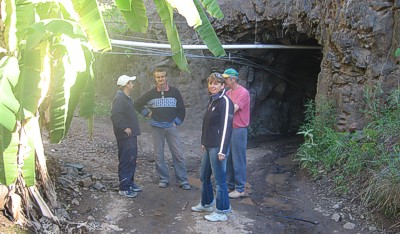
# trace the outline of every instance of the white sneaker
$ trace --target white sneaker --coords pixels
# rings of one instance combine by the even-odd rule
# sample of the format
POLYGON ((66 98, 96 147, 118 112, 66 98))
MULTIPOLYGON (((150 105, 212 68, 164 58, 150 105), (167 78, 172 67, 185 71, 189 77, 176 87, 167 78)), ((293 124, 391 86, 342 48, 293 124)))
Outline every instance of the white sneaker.
POLYGON ((214 222, 222 221, 226 221, 228 219, 226 214, 224 213, 217 212, 213 212, 213 213, 204 216, 206 220, 214 222))
POLYGON ((210 212, 214 211, 214 202, 209 205, 201 205, 201 201, 198 205, 191 207, 191 210, 197 212, 210 212))
POLYGON ((235 199, 238 198, 243 197, 245 196, 244 192, 238 192, 237 190, 233 190, 235 191, 231 192, 228 194, 229 198, 235 199))

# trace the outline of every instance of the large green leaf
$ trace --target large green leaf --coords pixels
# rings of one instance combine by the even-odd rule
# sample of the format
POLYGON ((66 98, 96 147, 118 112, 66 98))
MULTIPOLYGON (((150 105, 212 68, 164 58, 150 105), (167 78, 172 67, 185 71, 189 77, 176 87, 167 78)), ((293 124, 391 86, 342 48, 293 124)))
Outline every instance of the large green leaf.
POLYGON ((46 19, 33 24, 31 26, 29 29, 29 38, 27 41, 27 48, 32 49, 38 46, 42 41, 47 40, 51 40, 55 37, 61 37, 62 35, 66 35, 72 38, 80 38, 84 42, 88 41, 85 34, 81 29, 79 25, 75 22, 69 20, 53 19, 46 19))
MULTIPOLYGON (((77 77, 75 84, 71 88, 71 96, 69 102, 68 113, 66 123, 67 130, 71 123, 72 119, 74 115, 74 111, 79 101, 80 101, 80 115, 89 119, 90 120, 94 113, 94 105, 95 89, 96 85, 95 82, 95 78, 92 71, 92 64, 94 60, 94 55, 87 47, 83 46, 82 51, 84 54, 85 61, 83 61, 87 69, 78 72, 77 77)), ((93 132, 93 129, 89 123, 89 132, 93 132)))
MULTIPOLYGON (((90 139, 92 139, 94 126, 93 121, 94 123, 94 108, 95 88, 96 82, 95 77, 92 68, 92 64, 94 60, 93 57, 91 60, 90 56, 86 56, 86 62, 89 66, 90 63, 90 69, 85 72, 87 73, 82 73, 78 75, 88 77, 87 82, 80 99, 80 116, 82 116, 88 119, 88 127, 89 135, 90 139)), ((87 48, 83 48, 85 52, 85 54, 89 54, 91 52, 85 49, 87 48)))
POLYGON ((154 0, 157 10, 158 14, 162 21, 166 30, 168 40, 171 45, 173 56, 172 56, 175 62, 181 70, 185 71, 189 71, 188 64, 181 44, 176 26, 173 19, 173 10, 171 6, 164 0, 154 0))
POLYGON ((222 19, 224 16, 218 4, 217 0, 200 0, 200 1, 208 13, 213 17, 218 19, 222 19))
POLYGON ((38 117, 33 117, 26 121, 26 122, 23 126, 23 130, 21 131, 19 155, 20 158, 23 157, 23 164, 21 167, 21 172, 25 181, 27 186, 33 186, 35 183, 35 152, 34 137, 37 136, 37 132, 33 132, 40 129, 34 125, 39 125, 38 117))
POLYGON ((85 59, 86 57, 86 63, 89 69, 84 73, 80 73, 79 76, 82 76, 86 78, 86 83, 84 89, 81 93, 82 93, 80 97, 80 116, 82 116, 90 119, 94 114, 94 107, 95 89, 96 85, 95 78, 92 68, 92 64, 95 58, 91 57, 90 58, 91 53, 87 48, 83 47, 84 53, 86 54, 85 59))
POLYGON ((111 45, 107 30, 104 23, 103 19, 98 7, 96 0, 72 0, 73 5, 75 10, 79 16, 79 23, 83 28, 87 35, 89 40, 95 49, 103 51, 111 50, 111 45))
POLYGON ((36 4, 35 5, 35 11, 37 15, 38 17, 39 15, 40 20, 55 18, 60 18, 61 16, 65 19, 70 19, 70 15, 69 13, 66 17, 63 13, 65 13, 65 9, 62 9, 62 5, 61 5, 57 2, 53 1, 49 1, 47 2, 40 2, 36 4))
POLYGON ((119 10, 127 11, 131 11, 132 9, 132 1, 134 0, 115 0, 116 5, 119 10))
POLYGON ((171 6, 178 11, 179 14, 185 17, 186 20, 188 25, 195 28, 202 24, 200 17, 200 16, 193 1, 191 0, 184 1, 180 0, 166 0, 169 4, 171 6))
POLYGON ((10 131, 14 130, 16 122, 16 116, 18 112, 20 105, 14 94, 14 89, 18 81, 19 74, 19 70, 18 61, 15 57, 11 57, 5 56, 0 61, 0 121, 0 125, 2 125, 10 131))
POLYGON ((6 0, 6 7, 5 26, 5 32, 4 32, 6 44, 8 45, 8 50, 13 53, 20 45, 20 47, 25 44, 20 42, 26 39, 28 31, 29 26, 35 21, 35 13, 33 4, 28 1, 20 1, 6 0))
POLYGON ((57 59, 52 62, 56 65, 53 68, 52 90, 52 94, 50 108, 50 138, 51 142, 58 143, 64 138, 67 133, 68 128, 67 123, 68 115, 73 116, 73 110, 70 110, 70 101, 76 99, 75 94, 79 97, 79 93, 71 94, 72 87, 76 85, 78 73, 86 70, 86 66, 84 54, 79 40, 68 38, 65 35, 53 49, 57 59), (80 61, 78 67, 76 61, 80 61))
POLYGON ((41 49, 37 48, 38 49, 28 49, 21 52, 22 59, 20 67, 21 72, 15 93, 17 98, 19 101, 21 106, 19 114, 19 119, 21 120, 29 118, 35 116, 38 108, 38 103, 41 97, 41 88, 39 84, 41 79, 40 74, 42 65, 43 57, 41 49))
POLYGON ((224 18, 224 15, 219 7, 217 0, 199 0, 206 10, 211 16, 215 18, 220 19, 224 18))
POLYGON ((196 31, 200 36, 203 41, 209 49, 213 54, 215 56, 225 56, 226 54, 213 28, 200 4, 198 0, 194 0, 194 2, 200 15, 203 24, 195 28, 196 31))
POLYGON ((12 132, 6 129, 0 125, 0 180, 0 184, 9 185, 15 182, 18 175, 18 169, 17 158, 19 142, 19 136, 17 131, 12 132))
MULTIPOLYGON (((85 36, 83 32, 77 24, 71 21, 54 19, 50 20, 44 20, 34 24, 30 27, 28 40, 26 42, 26 49, 22 50, 21 51, 22 58, 20 79, 16 89, 18 94, 17 96, 20 101, 21 107, 20 118, 23 119, 32 117, 35 115, 44 94, 42 91, 48 88, 43 86, 42 78, 42 69, 45 67, 44 60, 48 55, 48 49, 42 45, 47 45, 49 41, 58 41, 54 38, 61 38, 64 34, 63 38, 70 38, 75 39, 79 43, 83 43, 85 36)), ((71 55, 74 59, 74 69, 83 70, 85 69, 85 64, 81 62, 82 58, 78 56, 71 55)), ((53 54, 54 59, 57 60, 57 54, 53 54)), ((75 53, 79 51, 70 50, 75 53)))
POLYGON ((116 0, 117 7, 121 12, 127 23, 129 28, 133 31, 136 32, 146 33, 148 28, 148 18, 146 15, 146 9, 143 0, 116 0))

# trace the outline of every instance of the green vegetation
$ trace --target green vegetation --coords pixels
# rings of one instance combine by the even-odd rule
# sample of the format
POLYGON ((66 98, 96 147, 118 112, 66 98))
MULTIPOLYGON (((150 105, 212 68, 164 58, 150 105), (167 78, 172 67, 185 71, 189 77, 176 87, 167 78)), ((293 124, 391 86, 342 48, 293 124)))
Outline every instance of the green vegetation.
POLYGON ((317 106, 311 101, 307 103, 306 119, 298 134, 303 134, 305 141, 297 152, 296 159, 300 161, 301 167, 307 169, 316 178, 327 176, 331 177, 336 186, 336 192, 347 193, 352 187, 354 192, 360 193, 353 195, 361 198, 361 203, 374 209, 381 211, 387 215, 400 216, 400 89, 396 89, 389 94, 382 92, 379 85, 365 90, 365 99, 366 107, 364 113, 370 123, 364 129, 353 132, 339 132, 334 129, 335 124, 333 103, 326 101, 319 102, 317 106))

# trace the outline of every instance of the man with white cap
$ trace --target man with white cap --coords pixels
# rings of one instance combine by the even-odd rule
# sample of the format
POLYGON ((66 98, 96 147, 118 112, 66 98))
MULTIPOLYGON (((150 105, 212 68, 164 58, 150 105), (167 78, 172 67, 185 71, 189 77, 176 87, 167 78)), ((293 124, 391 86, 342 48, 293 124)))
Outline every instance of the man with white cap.
POLYGON ((138 151, 137 144, 137 137, 140 133, 139 122, 133 105, 133 101, 130 96, 134 86, 134 81, 136 80, 136 76, 121 75, 116 82, 119 88, 112 104, 111 115, 111 121, 112 119, 114 133, 116 137, 118 148, 118 155, 119 163, 118 167, 119 187, 119 194, 126 197, 132 198, 136 197, 138 192, 142 190, 134 181, 134 176, 136 168, 137 155, 138 151))

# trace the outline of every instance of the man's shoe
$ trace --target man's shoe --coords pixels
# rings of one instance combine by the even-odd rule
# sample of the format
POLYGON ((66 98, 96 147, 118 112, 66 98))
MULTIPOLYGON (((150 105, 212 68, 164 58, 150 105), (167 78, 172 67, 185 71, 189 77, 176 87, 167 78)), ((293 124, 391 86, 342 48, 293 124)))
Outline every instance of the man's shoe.
POLYGON ((204 216, 206 220, 214 222, 222 221, 226 221, 228 218, 226 214, 224 213, 217 212, 213 212, 213 213, 204 216))
POLYGON ((182 184, 180 187, 185 190, 190 190, 191 188, 190 184, 182 184))
POLYGON ((131 187, 130 185, 130 190, 134 192, 141 192, 142 190, 142 188, 135 184, 134 183, 131 187))
POLYGON ((210 212, 214 211, 214 202, 209 205, 205 205, 203 206, 200 201, 200 203, 198 205, 191 207, 191 210, 197 212, 210 212))
POLYGON ((166 188, 168 185, 168 183, 164 182, 159 182, 158 186, 161 188, 166 188))
POLYGON ((119 195, 124 196, 129 198, 133 198, 137 196, 137 193, 131 190, 124 191, 120 190, 119 193, 119 195))
POLYGON ((244 192, 239 192, 236 190, 232 192, 231 192, 228 194, 229 198, 236 199, 236 198, 240 198, 245 196, 244 192))

